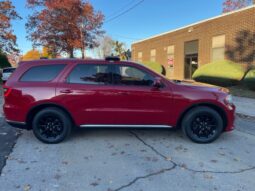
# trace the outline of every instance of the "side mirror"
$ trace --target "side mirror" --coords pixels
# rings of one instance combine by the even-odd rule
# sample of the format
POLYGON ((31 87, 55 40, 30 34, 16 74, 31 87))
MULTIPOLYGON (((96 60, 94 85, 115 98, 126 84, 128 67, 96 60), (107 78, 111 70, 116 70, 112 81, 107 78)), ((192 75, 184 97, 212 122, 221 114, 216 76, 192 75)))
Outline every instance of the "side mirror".
POLYGON ((158 88, 157 89, 162 87, 162 82, 160 77, 156 77, 154 80, 153 85, 154 88, 158 88))

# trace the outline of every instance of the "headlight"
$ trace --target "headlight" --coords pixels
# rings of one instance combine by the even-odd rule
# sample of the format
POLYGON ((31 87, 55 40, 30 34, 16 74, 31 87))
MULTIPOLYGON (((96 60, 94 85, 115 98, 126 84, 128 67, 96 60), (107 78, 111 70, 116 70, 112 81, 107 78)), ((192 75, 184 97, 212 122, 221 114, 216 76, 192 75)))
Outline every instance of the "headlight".
POLYGON ((225 102, 230 105, 231 105, 235 104, 233 103, 233 99, 232 95, 229 94, 225 99, 225 102))

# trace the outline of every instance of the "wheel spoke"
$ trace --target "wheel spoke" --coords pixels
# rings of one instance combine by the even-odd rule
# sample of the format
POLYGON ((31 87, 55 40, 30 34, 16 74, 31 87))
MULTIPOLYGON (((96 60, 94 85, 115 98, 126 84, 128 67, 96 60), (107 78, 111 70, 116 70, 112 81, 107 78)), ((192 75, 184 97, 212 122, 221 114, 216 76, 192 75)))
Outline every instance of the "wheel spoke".
POLYGON ((61 120, 56 116, 52 116, 46 115, 39 119, 38 125, 39 131, 42 137, 53 140, 58 138, 63 132, 63 124, 61 120))
POLYGON ((193 120, 191 128, 194 135, 198 137, 198 138, 207 139, 215 135, 216 131, 217 125, 216 121, 213 115, 209 114, 201 114, 198 116, 193 120))

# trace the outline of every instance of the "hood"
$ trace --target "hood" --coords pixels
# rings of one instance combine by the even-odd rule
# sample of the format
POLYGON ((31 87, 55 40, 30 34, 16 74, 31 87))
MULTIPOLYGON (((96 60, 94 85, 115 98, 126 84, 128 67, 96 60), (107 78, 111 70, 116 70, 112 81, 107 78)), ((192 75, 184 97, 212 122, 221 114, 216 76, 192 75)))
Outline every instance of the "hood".
POLYGON ((177 85, 183 86, 189 88, 196 90, 201 90, 217 92, 221 91, 219 92, 229 93, 229 90, 225 88, 209 84, 203 83, 193 81, 189 80, 191 81, 185 80, 171 80, 171 82, 173 82, 177 85))

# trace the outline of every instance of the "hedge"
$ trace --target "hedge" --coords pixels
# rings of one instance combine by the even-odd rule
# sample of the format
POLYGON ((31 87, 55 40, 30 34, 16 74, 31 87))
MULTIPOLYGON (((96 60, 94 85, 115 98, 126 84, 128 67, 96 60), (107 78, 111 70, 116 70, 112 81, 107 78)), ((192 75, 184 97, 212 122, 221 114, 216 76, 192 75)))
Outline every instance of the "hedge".
POLYGON ((232 86, 238 84, 243 77, 245 73, 243 67, 239 64, 226 60, 222 60, 224 61, 219 61, 210 63, 202 66, 194 72, 192 78, 196 81, 212 84, 222 86, 232 86))
POLYGON ((255 90, 255 69, 251 69, 247 74, 244 79, 243 83, 250 88, 250 89, 255 90))
POLYGON ((162 65, 158 64, 160 63, 154 62, 148 61, 150 62, 145 62, 144 65, 148 67, 154 71, 160 74, 162 74, 163 70, 162 65))

